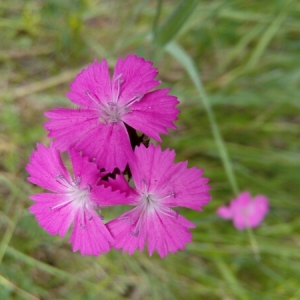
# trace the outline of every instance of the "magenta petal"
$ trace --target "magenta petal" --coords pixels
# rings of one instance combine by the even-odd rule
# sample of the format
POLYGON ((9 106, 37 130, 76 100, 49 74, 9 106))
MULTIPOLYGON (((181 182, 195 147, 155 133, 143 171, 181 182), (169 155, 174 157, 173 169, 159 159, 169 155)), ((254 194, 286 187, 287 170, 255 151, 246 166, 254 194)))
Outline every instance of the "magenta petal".
POLYGON ((159 134, 163 133, 164 134, 168 134, 167 128, 171 128, 175 129, 176 127, 173 123, 177 118, 179 111, 175 106, 179 103, 176 97, 168 95, 169 89, 162 89, 160 90, 156 90, 145 95, 141 100, 134 103, 130 108, 131 113, 126 114, 123 118, 123 121, 132 127, 142 132, 148 136, 158 141, 161 141, 159 134))
POLYGON ((242 213, 238 213, 240 214, 235 214, 233 217, 233 223, 236 229, 241 230, 245 229, 246 227, 250 227, 250 225, 249 221, 248 216, 242 213))
POLYGON ((92 201, 100 206, 100 207, 105 206, 119 205, 130 204, 134 203, 134 197, 133 197, 129 195, 127 196, 126 192, 122 192, 118 190, 114 190, 109 186, 105 187, 104 185, 99 185, 101 186, 95 186, 91 192, 90 197, 92 201))
POLYGON ((73 169, 74 178, 77 182, 80 187, 84 189, 91 186, 95 184, 100 180, 101 176, 105 176, 105 173, 99 171, 96 165, 96 164, 93 163, 89 161, 88 157, 82 157, 81 154, 72 149, 68 151, 72 163, 73 169))
POLYGON ((92 151, 91 148, 94 149, 93 153, 97 161, 95 161, 100 168, 104 167, 107 172, 112 172, 117 166, 122 172, 125 168, 128 161, 133 159, 133 152, 127 132, 124 123, 111 123, 103 126, 100 134, 86 138, 87 143, 85 145, 89 142, 89 150, 85 146, 83 151, 87 152, 92 151))
POLYGON ((129 212, 122 215, 117 219, 110 221, 107 225, 115 240, 112 246, 117 249, 122 248, 124 252, 131 254, 138 248, 142 251, 147 240, 148 244, 148 250, 150 257, 156 249, 162 258, 166 256, 169 253, 175 253, 180 249, 184 249, 185 244, 191 241, 191 234, 188 230, 188 228, 194 228, 195 225, 184 218, 180 216, 176 218, 168 216, 155 212, 144 215, 140 221, 140 230, 136 233, 136 224, 138 221, 138 216, 135 210, 129 212), (137 236, 134 235, 135 231, 137 236))
POLYGON ((99 117, 93 111, 90 115, 91 111, 85 110, 76 111, 67 109, 57 109, 47 112, 44 114, 52 119, 45 124, 45 129, 50 130, 49 137, 55 137, 54 145, 59 149, 63 151, 67 150, 73 147, 77 152, 82 151, 84 155, 89 157, 89 159, 97 159, 95 161, 99 168, 105 168, 107 172, 111 172, 117 167, 123 170, 127 164, 128 160, 132 159, 133 153, 127 131, 123 123, 114 123, 104 124, 99 121, 99 117))
POLYGON ((135 55, 129 55, 123 59, 119 58, 116 64, 113 77, 112 82, 113 97, 115 98, 118 93, 118 84, 120 84, 120 88, 119 103, 124 105, 131 101, 131 99, 137 96, 144 95, 159 84, 159 81, 154 80, 158 73, 156 68, 152 68, 152 62, 144 60, 143 58, 140 58, 135 55))
POLYGON ((145 183, 147 184, 148 190, 154 191, 159 190, 163 186, 165 186, 168 182, 172 173, 172 170, 170 171, 174 164, 175 155, 174 151, 168 149, 164 151, 161 150, 160 146, 155 146, 151 143, 148 148, 141 144, 140 146, 135 148, 134 155, 135 153, 135 159, 129 162, 129 164, 135 184, 136 188, 139 190, 143 190, 145 183))
POLYGON ((100 183, 106 187, 112 187, 110 188, 114 191, 119 191, 126 194, 126 196, 136 197, 138 194, 136 190, 130 186, 129 185, 123 174, 117 174, 115 179, 114 179, 110 177, 109 176, 108 181, 104 180, 101 180, 100 183))
POLYGON ((253 200, 254 204, 255 203, 257 211, 259 211, 260 214, 266 214, 269 210, 269 203, 268 198, 262 195, 257 195, 253 200))
POLYGON ((269 209, 268 200, 265 196, 259 195, 253 199, 251 206, 249 206, 248 211, 247 217, 248 217, 249 226, 253 228, 258 226, 263 220, 269 209))
POLYGON ((207 184, 208 180, 207 178, 202 178, 203 170, 199 169, 195 167, 188 169, 186 163, 181 162, 174 165, 173 171, 173 175, 170 179, 168 185, 161 189, 162 195, 166 195, 170 191, 174 193, 174 197, 170 197, 165 199, 164 204, 171 207, 180 206, 190 208, 195 210, 202 211, 201 207, 205 205, 210 201, 211 197, 209 193, 210 188, 207 184))
POLYGON ((60 193, 65 191, 65 187, 57 182, 57 176, 60 175, 64 177, 65 179, 70 180, 70 176, 68 172, 63 164, 59 153, 51 144, 49 149, 40 144, 37 144, 37 151, 33 151, 33 152, 30 158, 30 163, 26 167, 27 172, 31 175, 28 177, 28 181, 40 186, 51 191, 60 193))
POLYGON ((200 170, 195 167, 190 169, 187 168, 187 163, 185 162, 174 164, 175 152, 168 149, 163 152, 159 146, 153 146, 152 143, 147 149, 143 145, 135 148, 135 161, 129 163, 136 186, 138 190, 143 190, 145 183, 149 192, 161 198, 166 198, 161 202, 166 206, 172 207, 177 206, 186 207, 201 211, 201 207, 207 204, 211 198, 209 194, 210 187, 207 185, 208 179, 202 178, 203 170, 200 170), (172 197, 166 197, 172 194, 172 197))
POLYGON ((107 63, 105 59, 100 63, 95 61, 77 75, 75 79, 71 84, 71 90, 66 96, 74 103, 82 107, 89 108, 99 108, 99 103, 106 103, 111 101, 111 85, 109 71, 107 63))
MULTIPOLYGON (((76 145, 80 146, 80 142, 82 139, 86 139, 90 137, 91 133, 97 131, 100 125, 104 125, 99 122, 99 115, 95 111, 87 110, 76 110, 60 108, 56 108, 56 109, 45 112, 45 116, 49 117, 51 119, 44 124, 45 129, 49 131, 48 137, 55 137, 54 145, 58 149, 62 151, 68 150, 76 145)), ((91 139, 95 139, 94 135, 91 139)))
POLYGON ((101 254, 103 252, 107 252, 111 249, 109 243, 113 242, 113 238, 104 224, 97 214, 93 211, 85 210, 77 210, 74 221, 74 227, 71 235, 69 241, 73 246, 73 252, 80 251, 82 255, 92 255, 96 256, 101 254))
MULTIPOLYGON (((138 247, 140 251, 143 251, 146 240, 146 231, 140 231, 138 237, 133 235, 131 232, 135 232, 134 224, 139 220, 139 216, 135 209, 130 211, 107 223, 106 225, 108 229, 112 235, 114 239, 112 246, 116 249, 123 249, 123 253, 128 252, 131 256, 138 247)), ((145 222, 140 225, 144 226, 145 222)))
POLYGON ((62 237, 65 235, 71 225, 74 218, 74 209, 70 202, 70 199, 64 194, 40 193, 41 194, 32 195, 30 198, 37 203, 35 203, 29 208, 30 212, 36 216, 36 219, 42 228, 43 227, 51 235, 58 234, 62 237), (63 205, 61 204, 66 203, 63 205))
POLYGON ((220 217, 226 219, 231 219, 233 215, 232 212, 229 207, 223 206, 222 206, 218 208, 216 214, 220 217))
POLYGON ((240 209, 244 208, 251 203, 251 195, 250 193, 246 191, 239 194, 236 199, 233 199, 230 205, 231 206, 233 210, 242 210, 240 209))
POLYGON ((195 228, 195 225, 183 217, 179 215, 176 218, 157 213, 153 214, 150 214, 147 216, 148 220, 147 219, 148 232, 147 230, 148 238, 148 250, 150 257, 153 253, 155 249, 162 258, 168 255, 168 253, 174 253, 179 250, 183 250, 186 243, 192 242, 192 234, 188 230, 188 228, 195 228))

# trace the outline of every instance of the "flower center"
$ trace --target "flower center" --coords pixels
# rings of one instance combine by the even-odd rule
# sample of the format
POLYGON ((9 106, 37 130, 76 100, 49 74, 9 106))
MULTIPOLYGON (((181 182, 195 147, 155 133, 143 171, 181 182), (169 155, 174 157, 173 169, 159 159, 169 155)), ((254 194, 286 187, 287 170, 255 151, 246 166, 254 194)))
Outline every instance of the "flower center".
POLYGON ((242 213, 246 221, 248 221, 249 215, 252 215, 255 210, 254 206, 251 202, 250 204, 242 209, 242 213))
POLYGON ((100 113, 99 120, 104 124, 110 123, 114 123, 122 121, 123 116, 131 112, 130 107, 133 103, 140 101, 144 95, 140 94, 135 95, 124 105, 119 104, 119 99, 121 92, 121 86, 125 81, 123 78, 123 74, 119 74, 112 82, 112 98, 110 102, 104 103, 100 101, 93 97, 89 91, 85 91, 86 95, 95 103, 96 103, 98 107, 97 109, 100 113))
POLYGON ((78 177, 74 180, 70 182, 64 178, 64 176, 60 174, 56 176, 56 180, 59 184, 63 185, 66 189, 65 193, 67 197, 66 201, 60 203, 52 207, 50 207, 51 210, 58 209, 64 206, 68 205, 72 203, 75 209, 81 208, 82 209, 91 208, 94 206, 93 205, 89 198, 90 188, 89 184, 86 188, 81 188, 80 185, 81 179, 82 178, 78 177))
POLYGON ((143 221, 145 215, 155 213, 164 215, 170 217, 174 218, 178 218, 178 211, 172 209, 162 203, 163 200, 172 197, 176 197, 175 191, 170 191, 167 195, 163 197, 159 197, 153 194, 148 192, 148 182, 142 178, 143 186, 142 191, 139 191, 140 195, 141 196, 137 205, 128 215, 125 215, 121 218, 127 221, 127 223, 131 224, 135 227, 129 232, 134 236, 138 237, 142 229, 142 225, 143 221))

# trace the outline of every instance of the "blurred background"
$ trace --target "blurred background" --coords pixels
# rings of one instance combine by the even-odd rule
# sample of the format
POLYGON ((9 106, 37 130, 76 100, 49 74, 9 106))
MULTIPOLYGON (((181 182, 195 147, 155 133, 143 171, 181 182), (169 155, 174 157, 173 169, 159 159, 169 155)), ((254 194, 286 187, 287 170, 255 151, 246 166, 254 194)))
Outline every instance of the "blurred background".
MULTIPOLYGON (((0 299, 170 299, 267 299, 300 300, 300 199, 299 169, 300 162, 300 2, 296 0, 208 0, 204 1, 106 0, 1 0, 0 5, 0 251, 0 299), (50 236, 40 227, 27 209, 32 204, 28 195, 42 191, 26 181, 26 162, 37 142, 49 144, 43 124, 46 120, 43 113, 54 106, 71 107, 69 100, 64 96, 76 74, 90 62, 106 58, 112 69, 117 58, 128 54, 136 54, 154 62, 164 86, 173 88, 171 93, 179 97, 181 113, 177 123, 178 129, 163 137, 163 147, 175 148, 178 161, 188 160, 190 165, 205 169, 205 176, 210 178, 212 199, 202 213, 180 209, 180 213, 198 225, 193 231, 193 241, 185 249, 162 259, 155 253, 152 258, 145 253, 136 252, 131 256, 114 250, 99 257, 83 257, 78 253, 73 253, 67 237, 50 236), (215 210, 234 198, 238 189, 251 191, 252 195, 263 194, 269 198, 271 209, 261 226, 251 232, 235 230, 231 222, 216 217, 215 210), (222 161, 227 150, 229 158, 226 170, 222 161)), ((108 219, 119 213, 118 209, 108 208, 103 212, 108 219)))

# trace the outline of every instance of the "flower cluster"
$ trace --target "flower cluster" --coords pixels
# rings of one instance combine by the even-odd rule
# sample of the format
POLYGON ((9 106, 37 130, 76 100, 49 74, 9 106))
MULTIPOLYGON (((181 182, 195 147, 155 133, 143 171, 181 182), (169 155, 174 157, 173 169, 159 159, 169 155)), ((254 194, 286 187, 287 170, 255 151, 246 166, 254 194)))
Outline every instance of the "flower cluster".
POLYGON ((34 203, 30 208, 40 225, 50 234, 59 234, 62 238, 72 225, 72 233, 69 240, 73 247, 73 251, 79 250, 82 255, 99 255, 111 248, 120 249, 131 254, 138 248, 142 252, 147 243, 149 256, 156 250, 162 258, 183 248, 191 239, 190 229, 196 226, 181 215, 174 207, 182 206, 199 211, 210 201, 208 179, 202 177, 203 171, 195 167, 187 169, 187 162, 174 163, 176 152, 168 149, 164 151, 159 147, 148 142, 147 137, 160 142, 160 134, 168 134, 167 128, 176 128, 174 124, 179 111, 176 107, 178 101, 176 97, 169 95, 169 89, 154 89, 161 83, 156 80, 157 71, 151 63, 132 54, 123 59, 118 59, 111 79, 106 60, 92 63, 78 75, 71 84, 71 90, 67 95, 71 102, 79 107, 74 109, 64 108, 56 108, 45 113, 50 120, 44 126, 53 140, 48 148, 39 144, 30 158, 27 170, 30 175, 29 181, 49 191, 30 196, 34 203), (104 224, 103 207, 115 205, 131 205, 133 209, 104 224), (62 159, 61 152, 67 151, 72 167, 68 170, 62 159))

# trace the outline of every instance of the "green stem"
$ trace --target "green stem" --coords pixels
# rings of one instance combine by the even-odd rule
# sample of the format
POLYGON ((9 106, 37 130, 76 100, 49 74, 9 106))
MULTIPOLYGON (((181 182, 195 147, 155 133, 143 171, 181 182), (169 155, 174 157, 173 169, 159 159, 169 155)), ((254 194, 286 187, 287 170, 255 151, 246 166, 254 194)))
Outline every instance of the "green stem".
POLYGON ((174 42, 170 42, 166 47, 166 51, 176 58, 185 68, 195 85, 198 91, 209 119, 209 121, 212 131, 213 136, 216 142, 217 147, 226 173, 232 189, 234 194, 237 195, 239 192, 238 184, 237 183, 229 156, 223 139, 216 121, 216 119, 209 100, 204 89, 199 73, 192 59, 184 49, 178 44, 174 42))
POLYGON ((256 239, 252 229, 248 226, 245 228, 247 228, 247 232, 250 240, 251 245, 256 261, 260 262, 259 261, 261 260, 260 255, 259 247, 256 239))
POLYGON ((162 0, 158 0, 157 2, 156 11, 155 17, 153 21, 152 31, 154 36, 155 36, 157 29, 158 25, 161 12, 162 4, 162 0))
POLYGON ((215 141, 216 141, 217 147, 219 151, 221 159, 227 175, 233 191, 236 196, 239 192, 239 190, 238 186, 232 166, 231 160, 230 160, 227 149, 226 148, 225 143, 222 137, 218 126, 216 120, 215 116, 210 104, 209 100, 203 87, 200 75, 198 75, 199 84, 196 86, 198 90, 199 94, 202 99, 203 104, 209 119, 210 124, 215 141))

